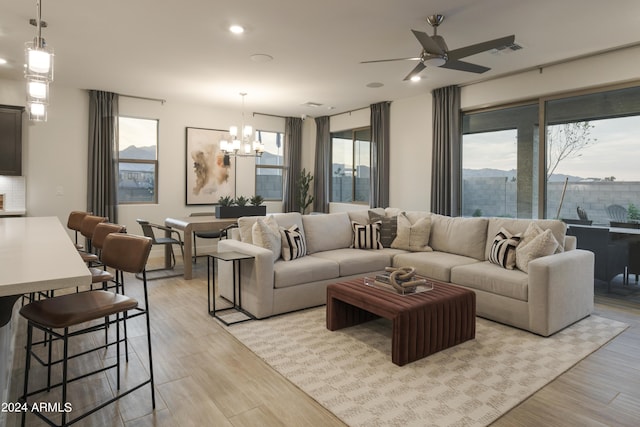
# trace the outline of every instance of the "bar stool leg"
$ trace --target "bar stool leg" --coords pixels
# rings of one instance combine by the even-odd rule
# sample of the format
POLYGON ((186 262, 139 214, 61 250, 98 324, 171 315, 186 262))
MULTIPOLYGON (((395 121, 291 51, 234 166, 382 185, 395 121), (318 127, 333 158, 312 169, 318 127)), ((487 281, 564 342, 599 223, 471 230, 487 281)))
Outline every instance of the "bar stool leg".
MULTIPOLYGON (((67 384, 68 362, 68 335, 69 327, 65 328, 64 327, 63 347, 63 374, 62 387, 62 407, 66 406, 67 398, 67 384)), ((66 412, 62 411, 61 425, 66 425, 66 412)))
MULTIPOLYGON (((123 321, 124 333, 125 355, 125 360, 128 364, 129 360, 128 355, 128 335, 127 326, 128 312, 124 312, 123 315, 124 323, 123 321)), ((121 294, 125 296, 124 281, 124 272, 120 271, 120 279, 119 283, 120 283, 121 294)), ((116 293, 118 288, 116 286, 116 293)))
POLYGON ((151 333, 150 325, 149 302, 147 289, 146 270, 143 270, 142 275, 143 279, 144 297, 145 302, 146 306, 145 308, 146 320, 147 331, 148 349, 149 360, 150 378, 150 383, 152 402, 152 407, 154 410, 156 406, 155 399, 155 388, 153 368, 152 354, 151 333))
MULTIPOLYGON (((31 322, 28 322, 26 352, 25 369, 22 399, 27 406, 28 383, 29 379, 30 364, 32 345, 33 326, 32 326, 31 322)), ((24 427, 26 420, 26 411, 22 411, 21 418, 21 426, 24 427)))
POLYGON ((48 340, 48 355, 47 376, 47 391, 49 392, 51 388, 51 377, 52 363, 51 365, 52 357, 52 346, 53 342, 52 338, 52 334, 44 334, 49 336, 44 338, 46 343, 48 340))

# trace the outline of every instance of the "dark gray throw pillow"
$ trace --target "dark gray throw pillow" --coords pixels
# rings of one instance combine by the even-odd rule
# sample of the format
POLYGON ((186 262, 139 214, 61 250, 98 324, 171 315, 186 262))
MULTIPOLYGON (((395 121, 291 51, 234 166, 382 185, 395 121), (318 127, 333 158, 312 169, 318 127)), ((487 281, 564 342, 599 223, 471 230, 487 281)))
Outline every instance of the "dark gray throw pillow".
POLYGON ((370 223, 381 221, 380 234, 380 241, 383 247, 387 248, 391 247, 391 244, 396 237, 397 233, 397 216, 389 217, 379 214, 373 211, 369 210, 368 212, 369 218, 370 223))

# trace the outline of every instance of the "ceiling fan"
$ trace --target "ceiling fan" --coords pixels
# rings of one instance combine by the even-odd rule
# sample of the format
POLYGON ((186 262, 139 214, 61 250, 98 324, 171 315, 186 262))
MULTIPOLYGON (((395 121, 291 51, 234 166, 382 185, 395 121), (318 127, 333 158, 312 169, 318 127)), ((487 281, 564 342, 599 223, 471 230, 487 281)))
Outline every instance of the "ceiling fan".
POLYGON ((364 61, 360 63, 370 63, 409 60, 416 61, 421 61, 416 66, 403 80, 408 80, 417 75, 428 65, 457 70, 476 73, 483 73, 491 69, 490 68, 462 61, 459 59, 496 48, 501 47, 508 46, 514 43, 515 36, 513 35, 479 43, 452 50, 448 49, 443 37, 437 34, 437 29, 444 19, 444 15, 435 14, 428 17, 427 22, 434 28, 434 35, 430 36, 424 32, 411 30, 415 37, 417 38, 423 49, 419 57, 401 58, 381 60, 364 61))

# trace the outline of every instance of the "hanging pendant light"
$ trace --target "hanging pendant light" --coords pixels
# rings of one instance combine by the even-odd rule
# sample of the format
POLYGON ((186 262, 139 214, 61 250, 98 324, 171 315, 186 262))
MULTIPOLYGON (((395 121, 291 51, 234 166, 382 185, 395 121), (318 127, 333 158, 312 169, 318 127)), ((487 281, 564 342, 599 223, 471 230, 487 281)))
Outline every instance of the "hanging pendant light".
POLYGON ((244 97, 248 94, 244 92, 241 92, 242 100, 242 121, 240 127, 234 126, 230 126, 229 133, 231 137, 231 141, 223 140, 220 143, 221 150, 228 156, 240 156, 245 157, 250 156, 261 157, 264 151, 264 144, 257 139, 254 138, 252 125, 245 125, 244 104, 244 97), (241 130, 241 135, 238 137, 238 131, 241 130))
POLYGON ((49 83, 53 81, 54 59, 53 49, 47 46, 45 40, 42 36, 42 28, 47 27, 47 23, 41 19, 41 0, 36 0, 37 15, 36 19, 31 19, 30 24, 36 26, 36 35, 32 41, 25 44, 25 77, 27 82, 26 93, 27 108, 30 120, 35 121, 46 121, 47 117, 47 108, 49 101, 49 83))

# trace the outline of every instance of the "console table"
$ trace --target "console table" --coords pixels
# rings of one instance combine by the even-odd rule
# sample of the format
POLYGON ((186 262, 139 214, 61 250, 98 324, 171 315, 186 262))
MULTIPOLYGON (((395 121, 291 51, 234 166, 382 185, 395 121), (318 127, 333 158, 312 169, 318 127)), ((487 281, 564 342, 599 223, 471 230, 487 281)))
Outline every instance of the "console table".
POLYGON ((254 259, 254 256, 236 252, 230 251, 228 252, 213 252, 207 253, 207 267, 208 307, 209 314, 217 319, 227 326, 237 323, 256 319, 251 314, 242 309, 241 282, 241 260, 254 259), (233 306, 219 309, 216 309, 215 297, 215 264, 216 260, 229 261, 233 263, 233 306), (220 311, 234 310, 243 314, 246 317, 240 320, 228 322, 222 317, 218 315, 220 311), (236 292, 238 296, 236 303, 236 292))

